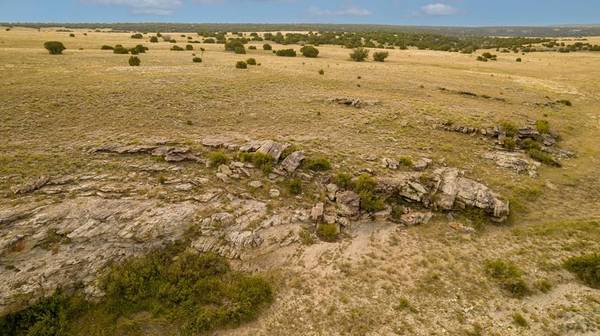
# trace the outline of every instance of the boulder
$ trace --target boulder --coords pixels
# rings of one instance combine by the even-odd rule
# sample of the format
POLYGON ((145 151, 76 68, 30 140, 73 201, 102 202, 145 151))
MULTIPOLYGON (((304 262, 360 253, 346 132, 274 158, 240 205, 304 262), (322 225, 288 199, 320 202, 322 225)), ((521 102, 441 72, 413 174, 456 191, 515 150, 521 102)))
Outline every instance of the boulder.
POLYGON ((324 206, 323 202, 318 202, 311 210, 310 216, 311 220, 318 223, 319 222, 323 220, 324 210, 324 206))
POLYGON ((305 157, 304 152, 300 151, 297 151, 292 153, 285 158, 281 164, 282 168, 289 173, 292 173, 298 168, 305 157))
POLYGON ((399 161, 397 160, 392 159, 388 158, 383 158, 382 161, 382 165, 385 169, 386 168, 394 170, 398 169, 399 165, 399 161))
POLYGON ((342 215, 347 216, 353 217, 358 215, 360 210, 360 199, 359 195, 352 191, 346 191, 342 192, 338 192, 336 195, 336 202, 338 209, 338 213, 342 215))
POLYGON ((335 201, 336 199, 336 193, 338 192, 339 188, 336 184, 330 183, 326 185, 327 195, 327 196, 330 201, 335 201))
POLYGON ((415 170, 420 171, 426 170, 432 163, 433 162, 431 159, 427 158, 422 158, 415 162, 414 161, 413 167, 415 170))
POLYGON ((269 155, 274 158, 276 162, 280 159, 281 155, 286 148, 290 146, 287 144, 278 143, 273 141, 266 141, 257 151, 257 152, 269 155))
POLYGON ((533 177, 537 176, 537 169, 541 164, 535 161, 528 159, 524 154, 515 152, 506 152, 499 151, 493 152, 485 153, 483 157, 489 160, 493 160, 497 166, 513 170, 519 173, 528 173, 529 176, 533 177))

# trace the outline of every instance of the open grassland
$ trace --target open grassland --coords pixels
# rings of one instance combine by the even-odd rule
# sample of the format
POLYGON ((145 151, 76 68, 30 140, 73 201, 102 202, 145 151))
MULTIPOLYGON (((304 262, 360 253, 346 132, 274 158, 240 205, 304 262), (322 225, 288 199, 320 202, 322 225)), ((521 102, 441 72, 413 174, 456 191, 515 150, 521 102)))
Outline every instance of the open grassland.
MULTIPOLYGON (((172 43, 132 39, 128 33, 74 31, 75 37, 48 29, 14 28, 0 31, 0 206, 12 206, 52 196, 36 195, 25 198, 14 196, 9 187, 40 175, 103 174, 126 180, 128 172, 119 160, 90 156, 88 149, 107 143, 146 143, 160 138, 202 149, 199 141, 208 136, 223 136, 236 139, 270 139, 289 142, 330 159, 336 171, 354 171, 366 167, 382 172, 381 157, 427 157, 465 170, 467 175, 485 183, 511 201, 513 214, 510 226, 494 226, 472 235, 450 229, 447 218, 438 218, 426 225, 403 230, 385 223, 367 222, 340 243, 283 247, 237 266, 246 269, 270 270, 281 278, 273 305, 256 322, 221 334, 369 335, 594 335, 600 332, 600 291, 587 287, 561 267, 565 257, 600 251, 600 52, 499 54, 496 62, 476 62, 476 55, 420 50, 388 50, 391 56, 383 63, 349 61, 349 49, 333 46, 319 46, 319 58, 278 57, 258 44, 244 56, 226 52, 221 44, 193 44, 195 51, 171 51, 172 43), (541 166, 537 179, 501 168, 481 156, 493 146, 488 139, 440 130, 437 126, 447 121, 478 127, 493 126, 507 120, 519 126, 543 118, 561 135, 561 147, 577 153, 575 157, 562 161, 563 168, 541 166), (486 274, 485 262, 498 259, 516 263, 530 292, 522 298, 508 295, 498 280, 486 274), (100 50, 101 45, 133 47, 141 42, 151 50, 138 56, 142 62, 140 67, 129 67, 128 56, 100 50), (358 109, 328 102, 331 97, 353 97, 380 103, 358 109), (52 56, 41 46, 48 40, 62 41, 67 48, 61 56, 52 56), (261 65, 244 70, 235 69, 236 62, 252 57, 261 65), (559 100, 569 100, 573 106, 545 104, 559 100), (192 52, 204 62, 192 63, 192 52), (455 94, 460 91, 478 95, 455 94)), ((194 165, 185 165, 181 174, 199 173, 194 165)), ((187 44, 186 38, 171 32, 182 48, 187 44)), ((301 47, 273 45, 273 50, 301 47)))

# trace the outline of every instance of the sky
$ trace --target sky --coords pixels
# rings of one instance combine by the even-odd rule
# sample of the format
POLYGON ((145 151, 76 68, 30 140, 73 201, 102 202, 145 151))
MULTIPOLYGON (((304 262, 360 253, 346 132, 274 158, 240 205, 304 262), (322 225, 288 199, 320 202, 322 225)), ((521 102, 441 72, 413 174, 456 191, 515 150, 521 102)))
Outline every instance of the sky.
POLYGON ((600 0, 449 0, 332 0, 328 1, 306 0, 0 0, 0 22, 173 22, 196 23, 340 23, 457 26, 546 25, 561 24, 600 24, 600 0))

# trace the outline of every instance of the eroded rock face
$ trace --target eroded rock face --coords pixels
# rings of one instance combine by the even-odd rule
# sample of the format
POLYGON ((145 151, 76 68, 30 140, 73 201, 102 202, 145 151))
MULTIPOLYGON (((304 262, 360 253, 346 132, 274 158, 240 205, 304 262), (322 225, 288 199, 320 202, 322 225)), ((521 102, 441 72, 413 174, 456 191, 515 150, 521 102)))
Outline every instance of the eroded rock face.
POLYGON ((359 195, 352 191, 345 191, 336 193, 336 200, 339 214, 345 216, 353 217, 358 215, 360 210, 360 199, 359 195))
POLYGON ((111 261, 146 252, 167 242, 181 238, 191 221, 196 211, 196 206, 191 203, 166 204, 152 200, 111 200, 92 197, 69 199, 61 203, 27 209, 7 209, 2 211, 4 223, 0 230, 0 303, 0 313, 14 304, 18 304, 17 297, 35 297, 50 293, 57 287, 72 284, 77 281, 83 281, 84 285, 92 287, 98 271, 111 261))
POLYGON ((32 192, 44 186, 48 183, 49 183, 50 179, 48 176, 41 176, 37 178, 25 183, 25 184, 17 186, 15 186, 12 190, 14 194, 23 194, 32 192))
POLYGON ((537 170, 541 164, 535 161, 527 159, 527 158, 524 154, 511 152, 502 152, 498 151, 496 152, 491 152, 484 154, 484 158, 491 160, 495 162, 497 166, 513 170, 519 173, 527 173, 531 177, 537 177, 537 170))

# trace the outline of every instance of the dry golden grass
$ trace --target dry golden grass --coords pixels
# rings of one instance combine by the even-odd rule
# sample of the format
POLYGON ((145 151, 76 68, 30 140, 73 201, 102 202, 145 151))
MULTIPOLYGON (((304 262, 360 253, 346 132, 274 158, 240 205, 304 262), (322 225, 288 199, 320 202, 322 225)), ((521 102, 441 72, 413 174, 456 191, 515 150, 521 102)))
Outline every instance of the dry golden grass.
MULTIPOLYGON (((206 136, 225 135, 236 138, 288 140, 312 152, 321 152, 344 170, 368 166, 380 171, 379 162, 366 162, 361 157, 431 157, 466 170, 468 175, 480 179, 513 201, 518 213, 512 228, 495 227, 471 237, 450 230, 443 218, 421 228, 405 231, 369 222, 352 237, 338 244, 317 244, 295 250, 284 249, 272 257, 295 262, 286 265, 278 302, 256 323, 228 334, 283 334, 430 335, 434 334, 473 335, 480 326, 489 335, 567 335, 561 327, 575 312, 599 326, 600 295, 582 286, 558 267, 563 257, 599 249, 598 223, 588 219, 600 217, 600 53, 568 53, 498 54, 498 62, 475 62, 476 55, 414 50, 392 50, 386 63, 348 61, 349 49, 321 45, 319 59, 277 57, 260 49, 241 55, 224 52, 222 45, 194 44, 194 48, 204 47, 203 64, 192 63, 192 51, 170 52, 171 43, 152 43, 128 38, 131 34, 75 31, 76 38, 66 33, 17 28, 0 32, 0 189, 10 202, 9 186, 33 176, 95 171, 125 174, 122 166, 101 160, 91 160, 85 149, 108 142, 130 143, 165 138, 200 148, 197 141, 206 136), (578 157, 565 161, 562 169, 542 167, 538 180, 518 175, 480 158, 492 146, 488 140, 437 130, 432 126, 448 120, 471 125, 493 125, 504 119, 520 124, 544 118, 563 136, 562 147, 576 151, 578 157), (549 293, 538 292, 522 301, 506 297, 481 269, 485 260, 494 258, 511 259, 523 269, 529 285, 546 278, 554 287, 549 293), (99 50, 103 44, 131 47, 141 43, 150 48, 139 67, 128 67, 127 56, 99 50), (339 95, 381 101, 380 105, 357 109, 332 105, 325 100, 339 95), (50 56, 41 46, 47 40, 61 40, 68 48, 62 56, 50 56), (504 98, 504 102, 440 92, 439 87, 504 98), (535 104, 549 100, 570 99, 574 107, 543 107, 535 104), (253 57, 262 65, 243 70, 234 69, 235 62, 253 57), (529 321, 530 329, 520 329, 510 324, 517 311, 529 321)), ((177 34, 171 34, 183 48, 187 42, 177 34)), ((262 261, 263 265, 283 265, 281 261, 262 261)))

